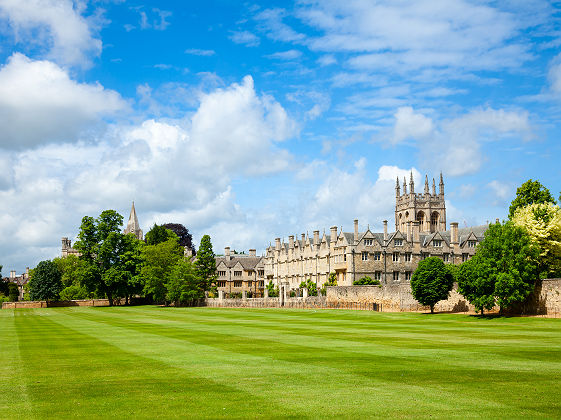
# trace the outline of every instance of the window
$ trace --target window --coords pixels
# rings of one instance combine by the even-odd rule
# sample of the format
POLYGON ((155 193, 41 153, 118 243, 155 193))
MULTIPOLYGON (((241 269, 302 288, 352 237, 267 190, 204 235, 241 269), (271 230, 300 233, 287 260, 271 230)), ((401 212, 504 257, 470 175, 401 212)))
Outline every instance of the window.
POLYGON ((218 281, 217 283, 217 287, 225 287, 226 285, 226 281, 218 281))
POLYGON ((346 254, 343 254, 343 261, 345 261, 346 263, 347 257, 346 259, 346 254))
POLYGON ((259 286, 260 288, 264 287, 264 281, 262 280, 260 281, 259 282, 259 286))
POLYGON ((264 270, 258 270, 258 275, 259 277, 263 277, 264 275, 264 270))
POLYGON ((365 239, 364 241, 364 245, 367 246, 372 246, 373 242, 373 240, 371 239, 365 239))
POLYGON ((253 282, 252 281, 248 281, 248 287, 250 287, 251 288, 253 284, 253 282))
POLYGON ((397 246, 402 246, 403 244, 403 243, 402 239, 395 239, 394 241, 394 245, 397 246))
POLYGON ((253 274, 253 270, 247 270, 247 275, 250 276, 253 274))
POLYGON ((445 262, 449 262, 449 254, 443 254, 443 261, 445 262))
POLYGON ((404 256, 404 261, 407 262, 411 262, 411 260, 412 254, 410 253, 405 253, 404 256))
POLYGON ((397 252, 394 252, 392 255, 392 261, 394 262, 398 262, 399 260, 399 256, 401 255, 397 252))
POLYGON ((377 272, 374 272, 374 280, 376 280, 380 281, 381 279, 381 274, 383 274, 379 271, 375 271, 377 272))
POLYGON ((405 274, 405 279, 406 281, 410 281, 412 276, 412 272, 410 271, 406 271, 405 274))
POLYGON ((218 271, 218 275, 221 277, 225 277, 226 275, 226 271, 218 271))
POLYGON ((362 251, 361 256, 362 261, 367 261, 368 259, 368 252, 363 252, 362 251))
POLYGON ((394 271, 393 274, 393 281, 399 281, 399 271, 394 271))
POLYGON ((242 275, 242 271, 234 271, 234 277, 241 277, 242 275))
POLYGON ((242 287, 243 283, 243 281, 234 281, 234 287, 238 288, 242 287))
POLYGON ((374 260, 379 261, 381 258, 381 253, 379 252, 375 252, 374 255, 374 260))
POLYGON ((436 247, 442 247, 442 240, 433 239, 435 240, 431 241, 433 242, 433 246, 436 247))
POLYGON ((469 254, 465 253, 463 254, 462 255, 462 262, 466 262, 468 260, 469 256, 469 254))
POLYGON ((475 248, 476 246, 476 241, 472 240, 469 240, 468 243, 468 247, 471 248, 475 248))

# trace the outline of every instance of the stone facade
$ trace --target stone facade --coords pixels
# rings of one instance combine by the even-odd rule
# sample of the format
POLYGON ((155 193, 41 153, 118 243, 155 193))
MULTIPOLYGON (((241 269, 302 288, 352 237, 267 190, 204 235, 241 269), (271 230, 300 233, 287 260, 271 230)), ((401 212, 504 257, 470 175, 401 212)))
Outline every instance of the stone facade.
POLYGON ((275 238, 275 245, 267 248, 264 262, 266 282, 271 281, 278 286, 286 286, 292 289, 298 288, 301 282, 310 279, 320 287, 326 282, 330 272, 336 273, 338 285, 344 286, 349 285, 364 276, 369 276, 385 285, 393 284, 408 283, 419 262, 429 256, 438 256, 446 263, 458 264, 472 257, 475 253, 476 246, 483 238, 487 225, 460 229, 457 223, 450 223, 450 229, 446 230, 446 212, 444 198, 444 184, 441 176, 438 195, 433 181, 432 193, 429 192, 428 178, 425 179, 425 194, 414 193, 414 184, 411 177, 409 193, 405 183, 403 195, 400 190, 399 181, 396 182, 396 201, 395 212, 397 219, 395 232, 388 232, 387 221, 384 221, 383 232, 372 232, 369 227, 365 232, 359 232, 358 220, 354 220, 354 232, 340 232, 336 226, 331 227, 329 236, 324 233, 320 238, 319 230, 313 231, 313 238, 304 233, 299 240, 291 235, 286 243, 279 238, 275 238))
POLYGON ((23 300, 25 296, 25 286, 29 281, 29 267, 27 267, 25 273, 18 276, 15 270, 10 270, 10 276, 2 279, 3 281, 13 283, 17 285, 18 289, 18 299, 23 300))
POLYGON ((234 293, 246 293, 251 292, 251 296, 263 296, 265 284, 263 257, 256 255, 255 249, 250 249, 248 254, 230 254, 230 247, 226 247, 224 255, 215 257, 218 276, 216 283, 218 290, 229 294, 234 293))

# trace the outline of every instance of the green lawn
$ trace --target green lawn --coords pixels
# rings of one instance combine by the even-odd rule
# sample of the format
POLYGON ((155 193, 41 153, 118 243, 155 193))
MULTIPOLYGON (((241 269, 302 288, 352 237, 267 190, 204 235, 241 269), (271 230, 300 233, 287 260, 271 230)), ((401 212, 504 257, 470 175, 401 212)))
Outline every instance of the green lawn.
POLYGON ((537 318, 505 318, 483 319, 463 315, 317 310, 305 310, 121 307, 117 308, 67 308, 0 311, 0 418, 128 417, 236 417, 241 418, 266 417, 320 418, 324 417, 459 418, 548 418, 561 417, 561 320, 537 318))

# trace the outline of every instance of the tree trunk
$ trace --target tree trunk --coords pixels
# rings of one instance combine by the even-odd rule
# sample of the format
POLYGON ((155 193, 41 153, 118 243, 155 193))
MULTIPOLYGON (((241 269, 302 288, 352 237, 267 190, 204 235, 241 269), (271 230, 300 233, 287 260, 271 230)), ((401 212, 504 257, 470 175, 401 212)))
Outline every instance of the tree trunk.
POLYGON ((431 314, 434 314, 434 305, 430 305, 431 314))
POLYGON ((112 295, 108 293, 107 294, 108 299, 109 303, 109 306, 113 306, 113 302, 112 295))

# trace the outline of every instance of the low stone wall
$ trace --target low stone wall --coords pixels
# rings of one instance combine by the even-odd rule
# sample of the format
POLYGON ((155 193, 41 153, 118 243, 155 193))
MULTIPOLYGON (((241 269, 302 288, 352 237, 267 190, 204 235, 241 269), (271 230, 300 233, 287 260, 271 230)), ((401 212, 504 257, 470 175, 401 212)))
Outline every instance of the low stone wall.
POLYGON ((236 299, 225 299, 211 298, 205 299, 205 306, 212 307, 225 307, 248 308, 278 308, 282 307, 287 308, 327 308, 326 297, 322 296, 317 297, 305 297, 287 298, 282 306, 279 298, 258 298, 236 299))
MULTIPOLYGON (((91 307, 93 306, 100 307, 109 306, 109 299, 91 299, 89 300, 82 300, 60 301, 29 301, 7 302, 2 303, 2 309, 15 309, 26 308, 30 309, 35 308, 60 307, 87 306, 91 307)), ((120 301, 122 302, 117 302, 117 304, 124 304, 124 300, 120 301)))

